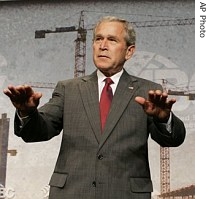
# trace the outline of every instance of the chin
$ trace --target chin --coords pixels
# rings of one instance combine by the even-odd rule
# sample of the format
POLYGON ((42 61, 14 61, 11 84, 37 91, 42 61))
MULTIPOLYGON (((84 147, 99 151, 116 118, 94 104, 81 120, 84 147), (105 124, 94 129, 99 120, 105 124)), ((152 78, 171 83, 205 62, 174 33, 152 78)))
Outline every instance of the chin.
POLYGON ((100 64, 98 64, 96 65, 98 69, 103 70, 109 70, 110 67, 106 65, 100 64))
POLYGON ((106 67, 99 67, 98 69, 102 71, 102 72, 106 72, 106 73, 110 71, 110 68, 106 67))

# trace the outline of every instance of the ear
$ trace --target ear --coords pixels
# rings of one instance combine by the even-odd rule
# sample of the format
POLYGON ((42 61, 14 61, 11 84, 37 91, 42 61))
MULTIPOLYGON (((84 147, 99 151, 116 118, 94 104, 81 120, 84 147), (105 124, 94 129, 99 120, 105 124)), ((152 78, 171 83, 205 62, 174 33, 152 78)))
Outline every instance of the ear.
POLYGON ((125 58, 127 60, 131 58, 135 51, 135 45, 130 45, 127 49, 127 50, 125 58))

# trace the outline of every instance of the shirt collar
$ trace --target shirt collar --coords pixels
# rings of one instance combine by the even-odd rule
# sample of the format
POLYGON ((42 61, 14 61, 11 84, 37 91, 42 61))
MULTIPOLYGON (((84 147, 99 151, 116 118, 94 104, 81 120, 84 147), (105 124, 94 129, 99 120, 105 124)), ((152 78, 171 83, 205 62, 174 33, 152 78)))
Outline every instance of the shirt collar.
MULTIPOLYGON (((110 77, 114 83, 114 84, 118 84, 120 78, 123 72, 123 68, 121 71, 117 73, 110 77)), ((103 82, 106 77, 100 70, 97 70, 98 82, 101 83, 103 82)))

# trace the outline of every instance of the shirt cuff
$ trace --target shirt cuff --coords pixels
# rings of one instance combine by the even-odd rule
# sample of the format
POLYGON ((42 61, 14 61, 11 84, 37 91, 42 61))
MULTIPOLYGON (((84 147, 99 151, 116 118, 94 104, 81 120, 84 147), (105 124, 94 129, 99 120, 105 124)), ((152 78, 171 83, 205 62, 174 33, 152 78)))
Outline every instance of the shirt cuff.
POLYGON ((173 132, 172 131, 171 123, 172 121, 172 114, 170 111, 170 115, 168 120, 167 123, 160 123, 163 124, 166 128, 169 133, 173 132))
POLYGON ((18 110, 16 110, 16 113, 20 122, 21 125, 20 126, 21 129, 22 127, 27 120, 28 120, 29 116, 30 115, 23 117, 22 118, 18 112, 18 110))

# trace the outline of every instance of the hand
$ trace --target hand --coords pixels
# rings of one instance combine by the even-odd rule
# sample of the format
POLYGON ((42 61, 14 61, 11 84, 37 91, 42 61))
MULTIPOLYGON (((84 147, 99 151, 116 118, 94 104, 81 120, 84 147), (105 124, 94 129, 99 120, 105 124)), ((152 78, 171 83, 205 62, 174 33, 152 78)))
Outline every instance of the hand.
POLYGON ((167 100, 168 96, 169 95, 165 92, 160 91, 162 90, 154 90, 156 91, 150 90, 148 93, 148 99, 146 99, 142 97, 137 96, 135 99, 136 101, 137 102, 142 105, 145 112, 150 116, 151 116, 159 122, 167 122, 170 116, 170 113, 173 105, 176 101, 176 99, 172 98, 174 99, 167 100))
POLYGON ((31 113, 38 107, 40 98, 42 97, 42 94, 39 92, 34 92, 32 88, 30 86, 26 85, 20 85, 15 87, 10 85, 8 88, 3 90, 4 94, 8 96, 10 99, 15 108, 19 111, 20 116, 23 117, 28 115, 31 113))

